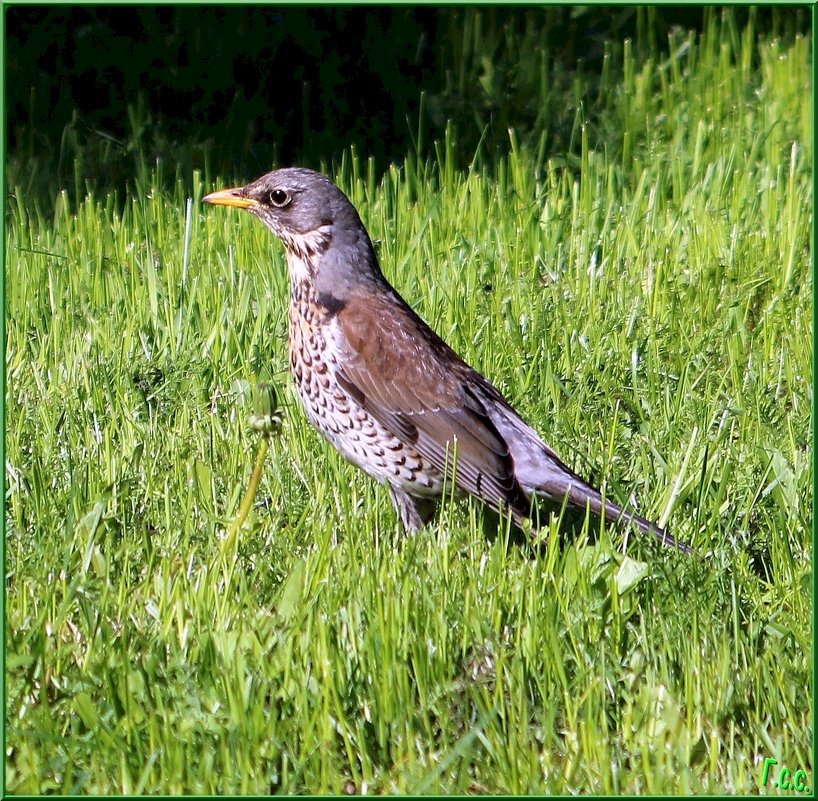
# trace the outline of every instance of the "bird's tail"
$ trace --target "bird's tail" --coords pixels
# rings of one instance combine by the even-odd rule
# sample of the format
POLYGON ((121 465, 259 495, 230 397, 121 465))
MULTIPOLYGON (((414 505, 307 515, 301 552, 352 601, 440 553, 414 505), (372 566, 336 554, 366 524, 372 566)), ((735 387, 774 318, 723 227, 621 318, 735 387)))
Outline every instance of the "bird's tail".
POLYGON ((527 487, 531 493, 553 504, 567 503, 569 507, 579 511, 588 510, 598 518, 604 517, 607 522, 621 526, 632 524, 642 532, 654 536, 665 545, 676 549, 683 553, 692 553, 693 549, 685 543, 677 540, 665 529, 653 522, 604 498, 600 492, 583 480, 553 455, 548 454, 545 465, 541 463, 537 482, 533 486, 527 487))
POLYGON ((677 540, 668 532, 657 524, 602 497, 601 493, 585 481, 559 459, 557 455, 514 410, 492 386, 483 386, 483 398, 487 412, 498 431, 507 443, 514 466, 515 477, 527 495, 541 498, 558 509, 564 502, 572 509, 578 512, 591 511, 595 516, 617 525, 633 524, 642 532, 653 535, 666 545, 675 548, 683 553, 692 553, 693 549, 689 545, 677 540))

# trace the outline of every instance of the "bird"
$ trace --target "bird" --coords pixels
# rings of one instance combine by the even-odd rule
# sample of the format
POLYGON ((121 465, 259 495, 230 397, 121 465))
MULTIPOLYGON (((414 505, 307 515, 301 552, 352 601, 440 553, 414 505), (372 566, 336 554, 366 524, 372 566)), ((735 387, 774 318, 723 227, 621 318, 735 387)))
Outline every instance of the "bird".
POLYGON ((611 501, 566 465, 488 379, 466 363, 410 306, 384 276, 371 239, 354 205, 338 186, 322 173, 300 167, 276 169, 241 187, 221 189, 202 197, 205 203, 247 210, 265 224, 284 245, 290 285, 288 348, 291 373, 308 420, 343 457, 386 486, 405 531, 413 534, 433 520, 441 498, 454 487, 459 495, 470 494, 526 532, 543 527, 541 509, 562 510, 637 529, 684 553, 692 549, 646 518, 611 501))

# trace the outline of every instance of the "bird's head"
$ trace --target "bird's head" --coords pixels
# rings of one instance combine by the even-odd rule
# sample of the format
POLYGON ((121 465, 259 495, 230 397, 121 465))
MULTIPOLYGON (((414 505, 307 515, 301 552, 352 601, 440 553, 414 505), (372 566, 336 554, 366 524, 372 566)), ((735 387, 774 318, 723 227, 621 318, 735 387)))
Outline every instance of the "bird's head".
POLYGON ((355 208, 343 192, 325 175, 303 168, 286 168, 271 172, 242 187, 220 190, 204 196, 203 202, 246 209, 259 218, 284 244, 291 269, 306 269, 320 291, 330 290, 334 293, 368 278, 381 277, 380 269, 368 234, 355 208))
POLYGON ((363 225, 354 207, 343 192, 324 175, 304 168, 286 168, 271 172, 242 187, 222 190, 206 195, 203 202, 246 209, 262 220, 287 247, 300 250, 311 241, 315 245, 327 245, 334 239, 343 239, 346 232, 363 229, 363 225))

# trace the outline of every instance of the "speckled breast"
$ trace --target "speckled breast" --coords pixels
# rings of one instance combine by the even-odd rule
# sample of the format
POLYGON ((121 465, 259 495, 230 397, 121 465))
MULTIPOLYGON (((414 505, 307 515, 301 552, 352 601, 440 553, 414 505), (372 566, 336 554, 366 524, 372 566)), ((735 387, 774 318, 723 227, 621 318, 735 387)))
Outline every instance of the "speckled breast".
POLYGON ((340 332, 333 316, 320 306, 308 290, 293 291, 289 317, 289 355, 291 369, 297 389, 309 420, 344 457, 380 481, 387 481, 412 494, 433 496, 442 493, 443 477, 439 470, 426 464, 411 444, 405 443, 382 425, 344 391, 334 377, 341 351, 337 344, 340 332))

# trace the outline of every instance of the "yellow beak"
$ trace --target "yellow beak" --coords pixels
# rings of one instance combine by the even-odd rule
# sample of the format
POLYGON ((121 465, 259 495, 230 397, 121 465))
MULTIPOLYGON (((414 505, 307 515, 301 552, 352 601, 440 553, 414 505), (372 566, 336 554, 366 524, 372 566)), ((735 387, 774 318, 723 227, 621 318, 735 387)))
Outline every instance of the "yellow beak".
POLYGON ((241 187, 220 190, 209 194, 203 197, 203 202, 211 204, 235 207, 245 209, 258 205, 258 201, 244 197, 238 194, 243 189, 241 187))

